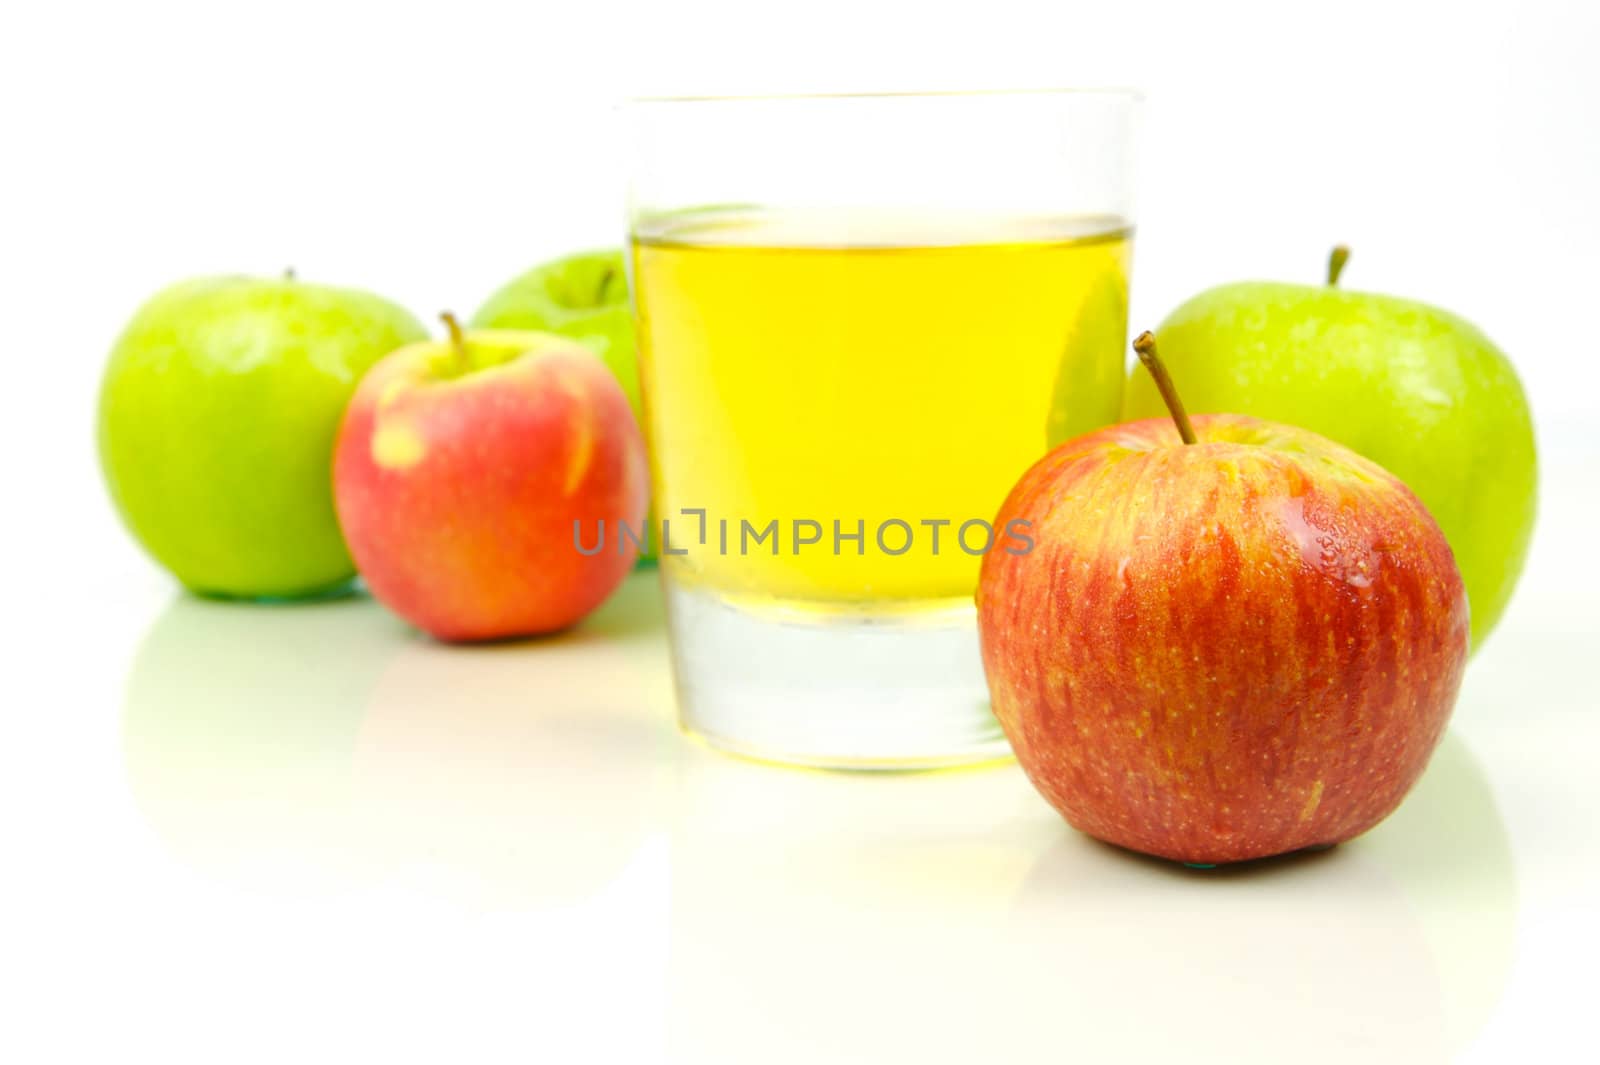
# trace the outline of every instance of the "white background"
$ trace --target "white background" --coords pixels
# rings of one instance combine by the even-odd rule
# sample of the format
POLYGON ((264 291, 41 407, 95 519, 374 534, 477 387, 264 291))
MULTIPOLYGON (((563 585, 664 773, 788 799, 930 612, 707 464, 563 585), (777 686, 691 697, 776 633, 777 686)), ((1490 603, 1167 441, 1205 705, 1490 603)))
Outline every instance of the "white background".
MULTIPOLYGON (((0 427, 7 599, 0 709, 4 1001, 0 1056, 13 1060, 607 1060, 790 1060, 926 1060, 1011 1045, 1010 1059, 1135 1060, 1159 1051, 1191 1060, 1553 1060, 1593 1052, 1591 959, 1600 948, 1592 754, 1600 745, 1592 678, 1596 456, 1595 248, 1600 248, 1600 5, 1587 2, 1091 3, 583 3, 154 3, 9 5, 0 19, 0 276, 8 369, 0 427), (282 271, 375 289, 423 314, 471 307, 508 276, 550 255, 619 239, 622 171, 617 101, 634 94, 1044 87, 1066 84, 1134 85, 1148 91, 1132 325, 1143 328, 1199 287, 1244 276, 1316 279, 1333 241, 1355 246, 1345 284, 1431 299, 1473 318, 1513 356, 1530 388, 1544 457, 1543 520, 1522 594, 1472 669, 1457 719, 1453 771, 1416 808, 1469 821, 1449 830, 1415 813, 1342 864, 1303 864, 1213 893, 1081 845, 1009 774, 883 785, 728 767, 670 736, 663 665, 644 590, 611 609, 615 645, 554 644, 528 678, 492 681, 410 644, 398 669, 489 706, 584 701, 581 677, 598 665, 640 678, 639 698, 607 723, 651 738, 637 768, 659 791, 628 817, 620 871, 554 903, 484 904, 543 831, 587 854, 582 833, 542 809, 609 808, 608 771, 493 775, 470 742, 446 787, 403 758, 374 816, 385 832, 454 811, 436 835, 402 835, 403 871, 297 879, 329 854, 372 857, 371 832, 317 838, 297 773, 258 778, 263 751, 239 746, 239 789, 217 805, 211 781, 169 798, 192 845, 176 846, 128 767, 130 679, 162 626, 272 644, 276 631, 194 615, 118 530, 100 487, 92 447, 93 391, 104 356, 121 323, 152 290, 191 273, 282 271), (1052 904, 1081 875, 1103 890, 1070 923, 1052 904), (1427 875, 1433 838, 1462 861, 1459 877, 1427 875), (759 816, 784 824, 793 848, 776 847, 759 816)), ((341 639, 405 640, 374 610, 331 620, 341 639)), ((268 653, 250 669, 337 670, 268 653)), ((567 761, 606 757, 615 745, 584 740, 567 761)))

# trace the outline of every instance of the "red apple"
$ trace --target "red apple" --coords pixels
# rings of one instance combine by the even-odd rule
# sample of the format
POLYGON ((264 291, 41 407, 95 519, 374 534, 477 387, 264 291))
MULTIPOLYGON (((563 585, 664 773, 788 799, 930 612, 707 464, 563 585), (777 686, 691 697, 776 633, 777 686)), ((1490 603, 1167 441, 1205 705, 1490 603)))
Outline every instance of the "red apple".
POLYGON ((637 555, 633 541, 619 535, 621 523, 642 531, 648 491, 643 440, 624 393, 604 364, 581 344, 545 333, 486 330, 463 334, 449 317, 451 341, 410 344, 370 369, 349 405, 337 440, 333 471, 338 518, 351 552, 373 595, 418 627, 442 640, 469 641, 551 632, 571 625, 599 605, 620 584, 637 555), (579 551, 574 522, 581 523, 584 551, 579 551), (603 527, 604 549, 592 550, 603 527))
POLYGON ((997 529, 1024 520, 1034 547, 1025 553, 996 550, 985 558, 977 597, 982 653, 996 715, 1032 782, 1072 825, 1092 836, 1129 849, 1196 864, 1233 862, 1349 840, 1387 817, 1416 782, 1443 733, 1458 692, 1468 648, 1468 609, 1460 575, 1442 533, 1414 494, 1381 467, 1310 431, 1232 415, 1185 418, 1146 333, 1135 344, 1169 397, 1175 419, 1113 425, 1060 445, 1025 474, 999 511, 997 529))

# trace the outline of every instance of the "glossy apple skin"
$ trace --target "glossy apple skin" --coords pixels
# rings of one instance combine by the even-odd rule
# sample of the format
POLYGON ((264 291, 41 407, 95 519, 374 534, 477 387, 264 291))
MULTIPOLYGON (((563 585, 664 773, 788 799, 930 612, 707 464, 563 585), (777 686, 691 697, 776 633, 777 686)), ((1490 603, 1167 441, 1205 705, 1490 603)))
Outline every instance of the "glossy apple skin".
POLYGON ((432 342, 405 348, 376 365, 362 382, 341 426, 333 472, 340 524, 371 593, 401 616, 442 641, 473 641, 552 632, 572 625, 604 601, 628 573, 637 551, 626 540, 618 550, 617 522, 641 529, 646 506, 647 474, 642 437, 622 391, 600 360, 579 344, 546 334, 480 330, 466 335, 474 360, 488 367, 451 377, 452 349, 432 342), (592 547, 601 521, 607 530, 604 550, 586 556, 574 544, 574 521, 582 522, 584 545, 592 547))
POLYGON ((426 330, 409 312, 371 293, 293 280, 225 276, 184 281, 157 294, 138 311, 116 343, 102 378, 97 425, 100 460, 110 495, 125 524, 149 554, 189 589, 204 596, 275 599, 319 596, 347 585, 356 573, 336 520, 328 469, 340 419, 364 371, 396 349, 426 337, 426 330))
MULTIPOLYGON (((575 253, 528 270, 495 291, 471 317, 474 328, 547 331, 575 339, 600 356, 620 384, 640 425, 644 418, 637 358, 637 347, 624 254, 616 248, 575 253)), ((640 561, 655 559, 656 542, 653 535, 640 561)), ((649 527, 659 530, 659 523, 652 516, 649 527)))
POLYGON ((1388 472, 1352 452, 1308 431, 1221 414, 1194 418, 1199 444, 1183 445, 1169 419, 1155 419, 1104 428, 1062 445, 1026 473, 1003 506, 995 525, 1027 519, 1035 545, 1026 555, 996 550, 985 557, 978 595, 981 647, 995 713, 1032 783, 1074 826, 1096 838, 1133 850, 1190 863, 1234 862, 1349 840, 1388 816, 1418 779, 1447 724, 1467 658, 1469 617, 1463 586, 1444 536, 1416 497, 1388 472))
MULTIPOLYGON (((1311 429, 1380 464, 1407 484, 1425 504, 1451 544, 1471 601, 1474 646, 1480 645, 1502 616, 1523 568, 1536 516, 1537 462, 1532 416, 1522 386, 1510 361, 1477 327, 1448 311, 1407 299, 1324 286, 1247 282, 1221 286, 1199 294, 1173 311, 1157 328, 1161 353, 1190 411, 1239 413, 1311 429)), ((1148 375, 1136 366, 1124 395, 1124 419, 1164 416, 1165 409, 1148 375)))

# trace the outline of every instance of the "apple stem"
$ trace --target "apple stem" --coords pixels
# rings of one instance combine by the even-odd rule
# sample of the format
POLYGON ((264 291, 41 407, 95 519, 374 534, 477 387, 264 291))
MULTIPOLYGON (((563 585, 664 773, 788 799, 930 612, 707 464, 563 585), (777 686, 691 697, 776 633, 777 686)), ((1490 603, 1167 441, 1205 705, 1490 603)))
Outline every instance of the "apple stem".
POLYGON ((283 272, 283 280, 287 282, 294 282, 296 279, 296 272, 294 267, 290 266, 285 268, 283 272))
POLYGON ((1133 346, 1141 361, 1152 377, 1176 425, 1183 443, 1187 445, 1198 443, 1197 437, 1170 375, 1159 356, 1154 335, 1148 331, 1144 331, 1134 340, 1133 346))
POLYGON ((444 311, 440 316, 448 332, 450 344, 459 368, 463 371, 470 370, 470 363, 465 339, 461 325, 455 315, 449 311, 444 311))
POLYGON ((1343 270, 1351 254, 1350 248, 1346 245, 1340 244, 1333 248, 1329 258, 1327 274, 1327 285, 1331 287, 1337 287, 1343 270))

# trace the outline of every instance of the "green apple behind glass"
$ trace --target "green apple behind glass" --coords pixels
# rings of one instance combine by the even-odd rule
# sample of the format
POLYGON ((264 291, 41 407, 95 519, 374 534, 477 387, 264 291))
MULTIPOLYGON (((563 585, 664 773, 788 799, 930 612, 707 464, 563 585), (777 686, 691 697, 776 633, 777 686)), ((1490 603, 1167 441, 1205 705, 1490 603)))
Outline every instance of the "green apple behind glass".
POLYGON ((138 311, 114 347, 102 379, 98 424, 100 457, 113 502, 130 530, 150 554, 188 588, 201 594, 245 598, 292 598, 325 593, 346 586, 356 572, 339 530, 333 505, 330 468, 334 436, 347 401, 364 370, 388 353, 427 334, 407 311, 370 293, 281 279, 219 277, 182 282, 159 293, 138 311))
MULTIPOLYGON (((1159 326, 1162 354, 1191 411, 1242 413, 1305 427, 1338 441, 1391 470, 1419 496, 1446 535, 1463 576, 1469 598, 1473 645, 1477 647, 1502 615, 1522 568, 1535 518, 1537 470, 1532 420, 1520 381, 1506 356, 1476 327, 1446 310, 1394 297, 1336 288, 1348 251, 1336 248, 1326 286, 1254 282, 1228 284, 1200 293, 1171 313, 1159 326)), ((1125 395, 1123 415, 1128 418, 1163 417, 1166 409, 1150 378, 1135 366, 1125 395)))
MULTIPOLYGON (((553 332, 578 340, 595 352, 617 378, 641 427, 643 420, 634 331, 623 252, 613 249, 573 254, 527 271, 495 292, 471 317, 471 327, 483 329, 508 329, 553 332)), ((654 539, 640 556, 641 563, 656 557, 654 539)), ((653 512, 647 523, 652 532, 658 527, 653 512)))

